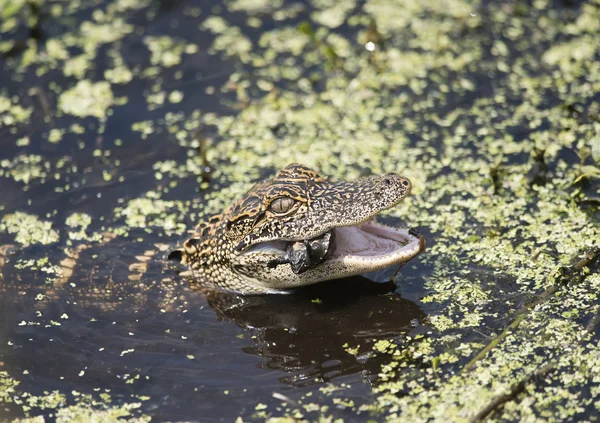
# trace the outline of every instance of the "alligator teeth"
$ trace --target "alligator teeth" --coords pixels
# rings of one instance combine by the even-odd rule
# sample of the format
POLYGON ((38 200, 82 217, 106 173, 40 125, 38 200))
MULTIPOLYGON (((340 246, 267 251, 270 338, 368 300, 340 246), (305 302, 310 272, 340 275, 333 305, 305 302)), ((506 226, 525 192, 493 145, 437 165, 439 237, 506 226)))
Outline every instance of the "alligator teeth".
POLYGON ((335 250, 329 260, 343 262, 351 266, 360 266, 367 269, 367 271, 375 270, 392 265, 402 263, 413 257, 424 249, 424 238, 413 229, 403 229, 390 227, 371 221, 361 225, 335 228, 337 238, 335 250))

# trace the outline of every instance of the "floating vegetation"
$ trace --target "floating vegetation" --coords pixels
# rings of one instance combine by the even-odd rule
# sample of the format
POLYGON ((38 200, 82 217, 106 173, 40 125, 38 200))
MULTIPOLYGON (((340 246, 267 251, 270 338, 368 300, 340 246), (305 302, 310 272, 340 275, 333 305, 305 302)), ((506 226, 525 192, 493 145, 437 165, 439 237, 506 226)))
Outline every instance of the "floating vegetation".
POLYGON ((81 117, 92 116, 101 119, 106 119, 108 110, 113 104, 114 100, 111 88, 110 83, 106 82, 99 82, 93 83, 87 80, 83 80, 78 82, 75 87, 61 94, 58 105, 59 109, 66 113, 81 117))
POLYGON ((8 98, 0 95, 0 128, 3 126, 11 126, 20 123, 26 123, 29 119, 31 115, 32 109, 23 107, 19 104, 15 104, 8 98))
MULTIPOLYGON (((8 336, 0 363, 0 406, 19 417, 38 418, 49 408, 59 421, 137 419, 146 421, 165 407, 227 401, 231 420, 299 421, 372 420, 380 421, 583 420, 599 413, 600 348, 598 338, 600 277, 596 255, 600 240, 600 7, 597 0, 581 3, 381 0, 292 2, 255 0, 229 0, 205 9, 194 4, 167 6, 148 1, 114 0, 104 2, 0 1, 1 68, 0 125, 4 152, 0 160, 0 236, 1 287, 11 291, 21 318, 4 322, 8 336), (219 337, 209 334, 217 320, 184 317, 179 328, 171 319, 198 311, 174 272, 164 271, 166 243, 177 243, 190 226, 223 209, 259 180, 291 162, 298 162, 346 180, 362 175, 401 172, 413 181, 412 196, 388 214, 424 231, 428 245, 425 253, 398 274, 398 292, 417 304, 427 316, 415 320, 411 334, 374 338, 371 349, 349 342, 339 348, 360 365, 381 359, 377 373, 326 380, 320 375, 302 387, 272 396, 272 384, 302 376, 278 373, 260 352, 293 358, 298 349, 277 350, 262 341, 261 324, 236 327, 220 314, 219 337), (224 342, 237 362, 244 353, 255 354, 253 383, 270 376, 269 395, 232 386, 190 387, 189 397, 173 393, 138 401, 137 394, 151 385, 159 364, 140 365, 143 350, 160 342, 177 340, 181 368, 201 372, 202 364, 218 365, 193 346, 224 342), (14 366, 15 356, 36 357, 30 339, 54 339, 51 330, 66 338, 78 329, 94 349, 86 356, 71 353, 84 364, 64 380, 53 380, 60 390, 37 396, 28 391, 48 375, 14 366), (90 367, 99 360, 127 370, 100 388, 90 367), (166 320, 156 338, 129 328, 155 313, 166 320), (193 340, 195 319, 203 324, 207 338, 193 340), (108 338, 123 341, 112 353, 102 344, 108 338), (75 395, 72 386, 80 382, 88 391, 75 395), (105 385, 125 395, 105 396, 105 385)), ((312 307, 327 307, 328 300, 317 294, 305 301, 312 307)), ((276 314, 271 320, 291 322, 303 315, 276 314)))
POLYGON ((34 244, 50 244, 59 241, 59 233, 52 228, 52 222, 40 220, 37 216, 21 212, 17 212, 10 214, 5 214, 0 222, 0 232, 6 232, 15 235, 15 241, 25 247, 34 244))

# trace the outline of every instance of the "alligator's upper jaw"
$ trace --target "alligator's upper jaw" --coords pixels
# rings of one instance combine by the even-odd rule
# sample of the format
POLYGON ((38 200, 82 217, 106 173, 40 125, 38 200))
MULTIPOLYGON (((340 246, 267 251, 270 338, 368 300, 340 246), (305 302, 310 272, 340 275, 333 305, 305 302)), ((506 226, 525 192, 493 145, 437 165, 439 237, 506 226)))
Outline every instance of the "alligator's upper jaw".
POLYGON ((350 267, 356 268, 361 273, 377 270, 390 266, 406 262, 416 256, 423 250, 425 245, 423 237, 415 232, 408 229, 401 229, 385 226, 374 221, 370 221, 361 225, 335 228, 335 247, 327 262, 341 262, 350 267))

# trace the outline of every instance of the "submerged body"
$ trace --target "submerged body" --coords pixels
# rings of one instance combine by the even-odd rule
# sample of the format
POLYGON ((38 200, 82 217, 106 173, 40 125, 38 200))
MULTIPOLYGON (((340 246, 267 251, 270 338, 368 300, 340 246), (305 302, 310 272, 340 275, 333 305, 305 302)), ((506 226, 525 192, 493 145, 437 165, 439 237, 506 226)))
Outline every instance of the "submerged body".
POLYGON ((185 241, 182 248, 172 252, 168 257, 190 267, 193 277, 203 283, 247 294, 278 292, 322 281, 361 274, 409 261, 424 249, 424 239, 412 230, 387 227, 374 221, 377 214, 396 205, 410 193, 411 185, 408 179, 396 174, 363 178, 353 181, 338 181, 323 177, 301 164, 291 164, 278 172, 273 178, 257 184, 243 197, 222 213, 197 226, 191 238, 185 241))

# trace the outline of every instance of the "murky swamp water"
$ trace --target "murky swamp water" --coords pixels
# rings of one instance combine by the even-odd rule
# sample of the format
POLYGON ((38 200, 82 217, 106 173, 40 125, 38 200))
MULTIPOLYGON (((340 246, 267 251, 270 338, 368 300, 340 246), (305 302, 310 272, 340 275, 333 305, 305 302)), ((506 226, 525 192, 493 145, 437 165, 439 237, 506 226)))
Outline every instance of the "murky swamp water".
POLYGON ((598 268, 591 266, 579 285, 537 310, 480 366, 480 373, 461 373, 461 368, 510 323, 515 311, 552 284, 553 271, 599 243, 596 179, 581 176, 595 166, 591 153, 584 154, 594 134, 600 100, 598 2, 450 2, 322 1, 114 1, 40 2, 39 8, 0 0, 0 218, 0 389, 0 418, 86 419, 73 405, 100 412, 114 410, 154 421, 202 421, 264 420, 272 416, 331 416, 353 421, 405 418, 410 421, 470 417, 485 403, 544 362, 571 351, 559 368, 577 382, 547 381, 558 392, 542 401, 544 387, 531 391, 533 406, 509 406, 495 417, 516 421, 530 414, 539 417, 561 405, 586 418, 597 412, 597 334, 585 332, 598 309, 598 268), (316 285, 285 296, 246 297, 194 289, 165 258, 195 224, 221 209, 263 177, 296 160, 340 179, 393 171, 406 173, 415 185, 414 195, 383 221, 416 226, 426 235, 427 250, 395 274, 397 269, 316 285), (576 357, 584 357, 591 370, 582 371, 576 357), (210 165, 210 182, 201 176, 210 165))

